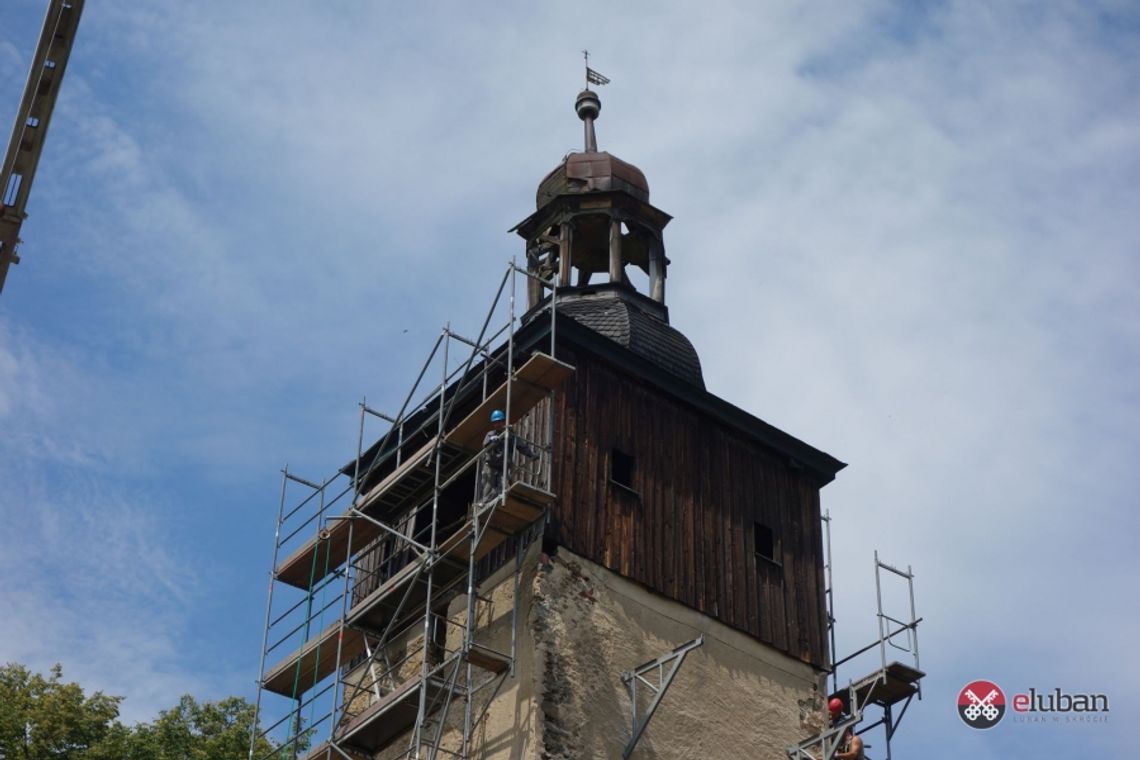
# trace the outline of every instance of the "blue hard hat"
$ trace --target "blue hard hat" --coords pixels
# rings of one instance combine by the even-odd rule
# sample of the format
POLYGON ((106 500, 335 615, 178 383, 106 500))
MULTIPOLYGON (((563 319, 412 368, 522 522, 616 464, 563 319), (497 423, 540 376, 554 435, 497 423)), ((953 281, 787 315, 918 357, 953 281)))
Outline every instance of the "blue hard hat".
POLYGON ((501 410, 497 409, 492 412, 490 416, 490 420, 492 423, 497 422, 501 422, 505 421, 505 413, 501 410))

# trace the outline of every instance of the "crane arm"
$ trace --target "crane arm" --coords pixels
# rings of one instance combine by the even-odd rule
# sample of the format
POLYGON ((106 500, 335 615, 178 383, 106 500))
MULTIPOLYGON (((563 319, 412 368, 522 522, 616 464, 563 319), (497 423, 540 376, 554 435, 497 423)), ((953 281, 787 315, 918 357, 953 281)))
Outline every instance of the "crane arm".
POLYGON ((81 15, 85 0, 50 0, 42 31, 0 175, 0 288, 2 292, 9 265, 19 263, 18 249, 20 228, 26 216, 26 204, 81 15))

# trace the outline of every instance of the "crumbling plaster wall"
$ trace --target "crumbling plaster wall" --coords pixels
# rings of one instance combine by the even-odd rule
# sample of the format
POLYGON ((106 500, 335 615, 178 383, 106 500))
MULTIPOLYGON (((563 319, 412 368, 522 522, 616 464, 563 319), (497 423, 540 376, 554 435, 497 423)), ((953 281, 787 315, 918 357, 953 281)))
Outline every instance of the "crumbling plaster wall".
POLYGON ((534 599, 528 619, 536 645, 535 655, 542 666, 542 760, 573 758, 619 758, 631 734, 629 697, 619 675, 658 657, 703 634, 705 644, 689 653, 633 754, 637 758, 785 758, 784 748, 817 730, 822 720, 821 677, 809 666, 784 655, 704 615, 658 595, 595 564, 562 550, 540 569, 534 584, 534 599))
MULTIPOLYGON (((704 645, 690 652, 632 756, 639 759, 785 758, 784 748, 820 730, 823 715, 822 676, 806 665, 704 615, 658 595, 562 548, 552 558, 538 552, 537 541, 523 559, 519 587, 519 617, 516 670, 482 691, 473 704, 476 717, 486 711, 473 732, 471 757, 483 760, 566 760, 582 758, 620 758, 631 733, 629 696, 619 676, 703 634, 704 645)), ((478 641, 509 652, 514 585, 513 562, 480 587, 478 641)), ((462 738, 463 705, 454 705, 446 723, 443 747, 455 752, 462 738)), ((453 602, 448 616, 458 622, 466 612, 464 596, 453 602)), ((378 758, 394 757, 407 749, 406 741, 398 741, 378 758)), ((448 650, 459 644, 449 640, 448 650)))

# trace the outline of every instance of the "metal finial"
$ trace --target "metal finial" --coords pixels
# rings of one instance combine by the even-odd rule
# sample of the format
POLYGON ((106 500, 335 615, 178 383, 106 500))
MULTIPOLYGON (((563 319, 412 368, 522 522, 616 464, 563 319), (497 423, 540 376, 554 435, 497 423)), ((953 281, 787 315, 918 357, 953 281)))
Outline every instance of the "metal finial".
POLYGON ((597 152, 597 144, 594 123, 600 112, 600 100, 595 92, 587 89, 579 93, 576 100, 575 107, 577 114, 584 123, 585 145, 585 152, 590 153, 597 152))

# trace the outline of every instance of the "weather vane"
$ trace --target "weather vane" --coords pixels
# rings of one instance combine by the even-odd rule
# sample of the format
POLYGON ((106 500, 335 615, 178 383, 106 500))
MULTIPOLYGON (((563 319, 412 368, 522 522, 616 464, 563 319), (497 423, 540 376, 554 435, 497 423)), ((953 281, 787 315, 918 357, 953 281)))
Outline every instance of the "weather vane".
POLYGON ((589 55, 588 50, 583 50, 586 67, 586 89, 588 90, 590 84, 603 85, 610 83, 610 79, 589 67, 588 62, 589 55))

